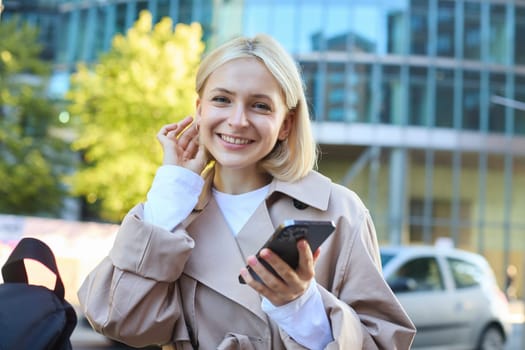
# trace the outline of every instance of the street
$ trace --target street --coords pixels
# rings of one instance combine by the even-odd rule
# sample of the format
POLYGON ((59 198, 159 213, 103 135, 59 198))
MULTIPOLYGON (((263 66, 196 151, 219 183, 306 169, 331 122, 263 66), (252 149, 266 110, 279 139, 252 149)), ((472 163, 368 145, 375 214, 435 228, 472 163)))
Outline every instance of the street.
MULTIPOLYGON (((121 345, 113 344, 104 337, 94 332, 85 321, 79 323, 72 336, 73 350, 99 350, 101 349, 112 350, 134 349, 121 345)), ((520 304, 513 309, 513 319, 512 332, 508 339, 505 350, 521 350, 525 349, 525 341, 524 337, 525 319, 523 312, 523 306, 520 304)), ((154 347, 150 347, 146 350, 154 350, 159 348, 154 347)))
MULTIPOLYGON (((124 345, 120 345, 116 343, 112 342, 105 337, 93 331, 85 319, 79 319, 77 326, 71 337, 72 345, 74 350, 98 350, 102 349, 111 350, 118 350, 135 349, 124 345)), ((158 350, 158 347, 149 347, 147 348, 143 348, 143 350, 158 350)))
MULTIPOLYGON (((89 329, 84 326, 76 330, 74 336, 72 337, 74 350, 98 350, 102 349, 113 350, 134 349, 129 347, 112 344, 108 340, 89 329)), ((523 333, 524 323, 514 323, 512 333, 508 340, 505 350, 521 350, 525 348, 521 345, 523 340, 522 337, 523 333)), ((152 347, 147 350, 153 350, 159 348, 152 347)))
POLYGON ((523 337, 523 329, 525 325, 524 323, 514 323, 513 326, 512 333, 508 340, 506 345, 505 350, 521 350, 525 348, 525 344, 523 345, 522 345, 524 340, 523 337))
POLYGON ((525 310, 524 303, 520 301, 510 302, 510 308, 512 324, 512 331, 507 341, 506 345, 505 350, 521 350, 525 349, 525 335, 524 331, 525 325, 525 310))

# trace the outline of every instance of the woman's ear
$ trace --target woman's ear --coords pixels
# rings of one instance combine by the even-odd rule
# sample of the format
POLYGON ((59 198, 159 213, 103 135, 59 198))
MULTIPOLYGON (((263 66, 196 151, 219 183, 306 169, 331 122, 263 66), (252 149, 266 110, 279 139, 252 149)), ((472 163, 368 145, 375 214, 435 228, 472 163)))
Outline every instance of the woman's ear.
POLYGON ((199 97, 196 101, 196 110, 194 118, 194 120, 197 125, 200 123, 201 115, 201 108, 202 110, 200 98, 199 97))
POLYGON ((281 142, 282 141, 287 139, 292 129, 294 121, 295 114, 294 111, 289 111, 291 112, 288 112, 284 119, 279 132, 278 138, 281 142))

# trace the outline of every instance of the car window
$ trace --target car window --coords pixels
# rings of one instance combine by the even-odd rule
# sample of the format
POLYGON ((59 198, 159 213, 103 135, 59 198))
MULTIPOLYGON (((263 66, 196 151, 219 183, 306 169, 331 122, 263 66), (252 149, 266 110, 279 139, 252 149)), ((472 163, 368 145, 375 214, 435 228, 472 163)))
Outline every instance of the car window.
POLYGON ((450 266, 455 284, 458 289, 471 287, 480 285, 481 281, 483 277, 483 272, 481 268, 474 264, 464 260, 456 258, 447 258, 447 261, 450 266))
POLYGON ((393 274, 386 280, 394 291, 395 292, 404 292, 427 291, 443 290, 444 286, 441 272, 437 260, 433 257, 422 257, 410 260, 404 264, 393 274))
POLYGON ((385 253, 386 252, 381 252, 380 254, 382 267, 386 266, 389 261, 395 256, 395 254, 385 253))

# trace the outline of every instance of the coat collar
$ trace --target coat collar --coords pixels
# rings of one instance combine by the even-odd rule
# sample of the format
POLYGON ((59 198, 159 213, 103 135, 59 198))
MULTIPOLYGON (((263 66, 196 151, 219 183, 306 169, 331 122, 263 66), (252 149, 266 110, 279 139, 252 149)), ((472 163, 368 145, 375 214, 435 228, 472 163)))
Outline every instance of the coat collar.
MULTIPOLYGON (((307 205, 323 211, 327 209, 330 193, 331 180, 327 177, 315 171, 310 171, 305 177, 295 182, 285 182, 274 178, 272 182, 267 196, 267 200, 275 193, 281 193, 286 195, 307 205)), ((213 177, 213 169, 205 177, 205 184, 195 208, 198 212, 205 208, 211 197, 211 192, 213 177)))
POLYGON ((331 180, 325 176, 315 171, 312 171, 301 179, 295 182, 287 182, 276 180, 272 182, 268 196, 271 196, 273 193, 278 192, 284 194, 307 205, 323 211, 327 209, 329 200, 330 192, 331 180))

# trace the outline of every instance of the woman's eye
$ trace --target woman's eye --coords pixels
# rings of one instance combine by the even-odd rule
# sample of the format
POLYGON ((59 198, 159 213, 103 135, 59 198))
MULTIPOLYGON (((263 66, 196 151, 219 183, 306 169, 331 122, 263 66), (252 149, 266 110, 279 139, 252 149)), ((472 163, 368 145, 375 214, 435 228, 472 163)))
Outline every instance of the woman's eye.
POLYGON ((265 103, 255 103, 254 106, 254 108, 259 109, 266 110, 264 111, 269 111, 271 110, 270 106, 265 103))
POLYGON ((229 101, 229 99, 223 96, 217 96, 212 98, 212 101, 222 103, 228 103, 229 101))

